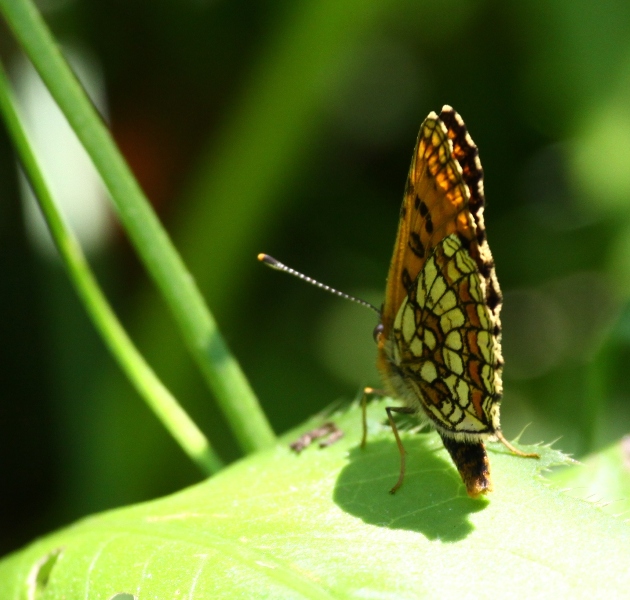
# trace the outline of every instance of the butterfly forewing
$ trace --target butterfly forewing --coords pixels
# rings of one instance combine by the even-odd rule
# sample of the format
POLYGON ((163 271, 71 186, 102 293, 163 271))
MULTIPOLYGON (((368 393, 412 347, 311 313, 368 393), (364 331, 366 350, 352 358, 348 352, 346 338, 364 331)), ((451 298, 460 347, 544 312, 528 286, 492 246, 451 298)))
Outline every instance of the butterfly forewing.
POLYGON ((392 320, 413 282, 423 267, 432 249, 449 234, 458 231, 469 240, 474 240, 475 225, 469 210, 470 192, 462 177, 461 167, 452 156, 452 145, 445 124, 432 112, 425 120, 420 130, 408 176, 397 237, 389 273, 383 315, 384 335, 388 335, 392 320))

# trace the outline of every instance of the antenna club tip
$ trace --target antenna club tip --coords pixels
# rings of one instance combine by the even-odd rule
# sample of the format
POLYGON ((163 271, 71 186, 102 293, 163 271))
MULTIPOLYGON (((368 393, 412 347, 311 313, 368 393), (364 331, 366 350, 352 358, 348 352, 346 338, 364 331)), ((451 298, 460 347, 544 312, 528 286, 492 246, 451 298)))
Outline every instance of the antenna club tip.
POLYGON ((259 253, 256 258, 263 263, 275 269, 282 270, 282 264, 274 258, 267 254, 263 253, 259 253))

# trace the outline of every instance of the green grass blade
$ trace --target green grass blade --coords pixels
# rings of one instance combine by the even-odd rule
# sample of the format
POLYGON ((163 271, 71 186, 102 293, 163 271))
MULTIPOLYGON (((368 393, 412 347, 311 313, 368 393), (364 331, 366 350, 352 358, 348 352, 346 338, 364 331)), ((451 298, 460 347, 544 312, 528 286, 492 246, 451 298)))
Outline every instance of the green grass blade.
POLYGON ((20 121, 4 69, 0 65, 0 106, 6 125, 48 225, 53 238, 77 292, 94 324, 117 361, 139 393, 182 448, 205 473, 211 474, 219 470, 223 465, 206 438, 158 378, 135 347, 109 305, 97 282, 75 237, 66 224, 56 206, 20 121))
POLYGON ((275 437, 254 393, 240 367, 228 348, 196 285, 114 143, 108 131, 65 61, 35 6, 28 0, 0 0, 0 8, 11 28, 94 163, 110 194, 121 221, 140 257, 162 293, 178 324, 189 349, 217 400, 243 450, 247 452, 268 446, 274 442, 275 437))

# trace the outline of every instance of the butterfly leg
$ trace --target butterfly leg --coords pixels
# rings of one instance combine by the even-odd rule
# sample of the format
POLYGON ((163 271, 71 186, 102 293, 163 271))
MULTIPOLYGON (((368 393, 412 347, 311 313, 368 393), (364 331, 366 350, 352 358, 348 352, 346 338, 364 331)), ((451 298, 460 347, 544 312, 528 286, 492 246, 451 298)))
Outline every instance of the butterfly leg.
POLYGON ((540 458, 540 455, 536 453, 527 453, 520 450, 514 446, 505 438, 500 430, 495 430, 494 434, 499 440, 503 445, 516 455, 523 457, 540 458))
POLYGON ((390 494, 394 494, 399 489, 403 483, 406 465, 406 452, 403 446, 395 423, 392 414, 394 412, 404 414, 415 414, 417 410, 407 407, 386 407, 388 418, 394 434, 399 451, 401 460, 399 477, 395 485, 390 489, 390 494))
POLYGON ((307 432, 301 436, 294 442, 290 444, 290 448, 299 454, 299 453, 316 441, 323 438, 328 438, 320 442, 319 446, 322 448, 329 446, 343 437, 344 432, 340 429, 332 422, 327 422, 322 425, 314 429, 307 432))

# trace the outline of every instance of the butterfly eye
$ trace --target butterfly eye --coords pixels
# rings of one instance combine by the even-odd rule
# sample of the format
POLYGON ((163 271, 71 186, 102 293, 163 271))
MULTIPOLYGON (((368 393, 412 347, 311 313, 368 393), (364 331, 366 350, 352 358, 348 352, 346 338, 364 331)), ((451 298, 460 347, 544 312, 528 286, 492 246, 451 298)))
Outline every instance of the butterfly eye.
POLYGON ((378 323, 375 327, 373 333, 373 335, 374 341, 378 343, 379 339, 379 338, 383 332, 384 328, 383 324, 382 323, 378 323))

